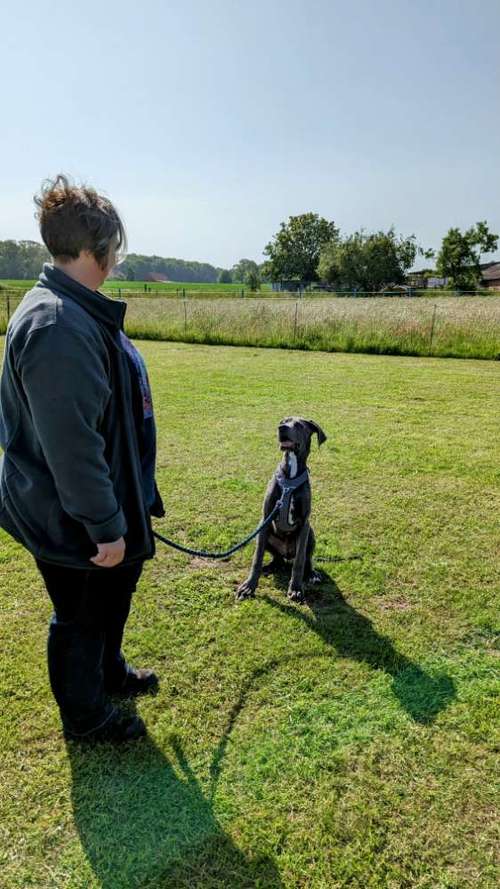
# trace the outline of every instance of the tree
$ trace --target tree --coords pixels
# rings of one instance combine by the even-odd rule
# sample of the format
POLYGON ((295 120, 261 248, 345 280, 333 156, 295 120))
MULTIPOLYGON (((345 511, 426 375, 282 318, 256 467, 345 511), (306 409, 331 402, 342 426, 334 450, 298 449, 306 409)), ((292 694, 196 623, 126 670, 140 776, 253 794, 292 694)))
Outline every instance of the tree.
POLYGON ((467 230, 462 234, 459 228, 450 228, 448 232, 443 239, 441 248, 437 260, 437 270, 439 275, 449 278, 451 285, 460 290, 476 289, 481 279, 480 259, 482 253, 489 253, 497 250, 498 236, 490 232, 486 221, 481 221, 467 230))
POLYGON ((44 246, 32 241, 21 241, 7 240, 0 242, 0 279, 32 279, 38 277, 42 269, 43 263, 50 261, 49 253, 44 246))
POLYGON ((321 279, 340 288, 368 291, 376 291, 391 283, 403 283, 407 272, 412 266, 419 251, 414 235, 406 238, 396 236, 393 227, 387 233, 381 231, 369 234, 362 231, 358 231, 342 240, 337 239, 325 245, 321 253, 319 265, 319 272, 321 279))
POLYGON ((252 270, 248 273, 246 278, 246 282, 248 286, 251 291, 255 291, 260 290, 261 282, 259 273, 257 268, 256 270, 252 270))
POLYGON ((265 274, 275 281, 294 280, 304 284, 318 280, 318 265, 321 249, 326 243, 334 241, 338 238, 338 230, 333 221, 328 221, 317 214, 311 212, 295 216, 290 216, 287 223, 282 222, 279 230, 270 243, 265 247, 264 252, 269 258, 265 266, 265 274))
POLYGON ((215 283, 218 279, 219 269, 207 263, 155 256, 148 256, 130 253, 124 262, 113 271, 110 277, 114 277, 118 273, 125 276, 126 280, 144 281, 150 274, 161 274, 173 282, 192 282, 215 283))
POLYGON ((228 270, 222 269, 219 274, 218 279, 218 283, 224 284, 231 283, 232 283, 232 276, 230 271, 228 270))
POLYGON ((232 278, 233 282, 249 283, 248 282, 249 275, 253 273, 258 273, 259 269, 258 265, 255 261, 247 259, 242 259, 232 267, 232 278))

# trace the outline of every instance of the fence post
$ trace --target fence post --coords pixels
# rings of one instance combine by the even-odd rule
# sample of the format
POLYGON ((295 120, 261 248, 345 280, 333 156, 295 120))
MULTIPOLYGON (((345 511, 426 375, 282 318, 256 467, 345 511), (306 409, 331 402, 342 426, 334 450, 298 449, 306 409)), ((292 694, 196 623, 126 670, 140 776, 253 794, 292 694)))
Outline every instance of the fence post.
POLYGON ((184 297, 184 335, 186 338, 187 332, 187 301, 184 297))
POLYGON ((432 349, 434 331, 435 321, 437 308, 437 304, 434 304, 433 311, 431 326, 430 338, 429 349, 432 349))
POLYGON ((10 299, 8 290, 6 296, 7 316, 7 321, 11 320, 10 319, 10 299))
POLYGON ((296 340, 297 326, 298 305, 298 301, 296 301, 295 306, 294 328, 294 332, 293 339, 296 340))

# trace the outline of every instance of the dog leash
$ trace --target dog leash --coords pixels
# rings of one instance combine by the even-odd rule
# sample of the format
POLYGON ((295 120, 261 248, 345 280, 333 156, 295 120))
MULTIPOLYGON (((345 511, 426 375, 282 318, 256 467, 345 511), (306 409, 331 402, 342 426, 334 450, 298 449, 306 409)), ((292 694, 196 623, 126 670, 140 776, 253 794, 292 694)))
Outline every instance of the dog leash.
POLYGON ((228 550, 221 553, 215 553, 202 550, 196 550, 177 543, 153 530, 153 535, 169 546, 179 551, 195 556, 212 559, 225 559, 229 557, 237 551, 245 546, 261 532, 272 520, 277 513, 282 509, 287 512, 291 494, 306 481, 308 474, 307 470, 295 479, 289 479, 280 471, 275 472, 275 477, 281 489, 281 496, 268 517, 249 535, 245 539, 228 550))
POLYGON ((213 559, 225 559, 246 545, 253 539, 271 522, 275 515, 281 507, 281 499, 275 506, 271 513, 252 533, 241 542, 224 552, 218 553, 214 553, 202 550, 197 550, 181 545, 158 533, 153 530, 153 535, 169 546, 175 549, 190 555, 213 559))

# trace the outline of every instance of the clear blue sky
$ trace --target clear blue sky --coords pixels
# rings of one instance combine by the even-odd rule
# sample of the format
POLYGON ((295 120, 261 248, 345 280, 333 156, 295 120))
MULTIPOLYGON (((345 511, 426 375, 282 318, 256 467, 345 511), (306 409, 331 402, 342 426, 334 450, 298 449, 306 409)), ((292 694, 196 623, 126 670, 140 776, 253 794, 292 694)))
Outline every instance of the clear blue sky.
POLYGON ((90 0, 77 4, 53 0, 1 4, 2 84, 0 158, 0 238, 38 238, 31 199, 43 178, 63 170, 109 194, 125 217, 131 251, 202 260, 229 267, 242 256, 261 260, 263 247, 288 215, 312 210, 334 220, 345 234, 362 226, 368 230, 394 226, 403 234, 415 233, 423 245, 436 247, 450 225, 465 227, 483 218, 500 232, 500 3, 496 0, 360 0, 351 4, 334 0, 133 0, 90 0))

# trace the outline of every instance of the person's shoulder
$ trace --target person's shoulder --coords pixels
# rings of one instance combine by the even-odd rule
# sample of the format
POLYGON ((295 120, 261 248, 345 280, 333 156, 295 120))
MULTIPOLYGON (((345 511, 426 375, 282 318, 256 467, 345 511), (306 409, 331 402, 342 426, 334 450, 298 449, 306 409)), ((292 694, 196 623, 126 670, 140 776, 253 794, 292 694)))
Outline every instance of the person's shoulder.
POLYGON ((27 292, 13 314, 9 323, 8 340, 16 362, 20 359, 29 342, 31 349, 37 348, 50 355, 51 349, 56 349, 69 341, 77 346, 80 344, 86 351, 90 348, 102 349, 102 338, 92 317, 76 302, 62 298, 58 293, 47 287, 37 285, 27 292))

